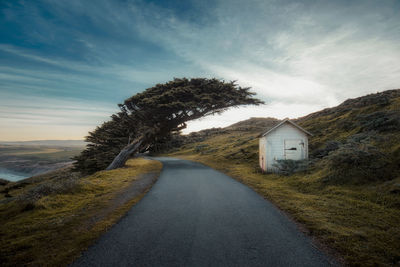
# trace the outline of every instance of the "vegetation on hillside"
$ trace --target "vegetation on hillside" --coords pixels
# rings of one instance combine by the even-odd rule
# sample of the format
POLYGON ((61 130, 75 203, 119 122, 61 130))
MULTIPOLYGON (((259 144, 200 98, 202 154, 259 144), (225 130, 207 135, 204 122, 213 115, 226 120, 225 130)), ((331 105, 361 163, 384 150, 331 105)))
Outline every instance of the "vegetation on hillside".
POLYGON ((323 110, 304 117, 297 120, 300 125, 314 134, 310 141, 311 158, 315 161, 318 169, 323 169, 326 173, 324 181, 330 183, 362 184, 377 181, 391 180, 400 173, 400 90, 390 90, 384 92, 348 100, 336 107, 323 110))
POLYGON ((76 161, 75 168, 83 173, 90 173, 102 169, 106 166, 108 170, 121 167, 131 155, 142 150, 147 150, 169 138, 172 133, 178 132, 186 127, 186 122, 209 115, 222 112, 231 107, 243 105, 256 105, 264 103, 254 97, 255 93, 250 92, 248 88, 242 88, 234 82, 226 82, 216 79, 197 78, 187 79, 175 79, 164 84, 158 84, 125 100, 123 104, 118 105, 122 111, 112 116, 111 120, 96 128, 85 140, 90 143, 80 156, 75 157, 76 161))
POLYGON ((136 158, 128 161, 126 167, 110 171, 102 171, 86 177, 80 177, 78 173, 72 173, 70 167, 17 182, 0 183, 0 261, 2 266, 23 266, 27 265, 42 266, 66 266, 113 224, 135 203, 140 199, 153 183, 161 170, 161 162, 136 158), (134 182, 140 180, 139 184, 134 182))
POLYGON ((175 136, 172 141, 164 145, 170 155, 199 161, 224 172, 246 184, 287 212, 297 221, 304 225, 307 231, 335 251, 348 265, 388 265, 399 264, 400 258, 400 90, 392 90, 345 101, 342 105, 314 113, 296 120, 300 125, 314 134, 309 140, 310 146, 310 160, 308 169, 289 176, 261 173, 258 164, 258 135, 278 121, 274 118, 253 118, 225 128, 206 130, 186 136, 175 136))
POLYGON ((74 164, 75 170, 79 171, 84 174, 91 174, 97 171, 106 169, 107 167, 124 147, 130 143, 130 139, 139 134, 136 123, 133 123, 128 116, 121 112, 111 116, 111 120, 106 122, 99 126, 86 137, 85 140, 88 144, 81 154, 73 158, 77 161, 74 164))

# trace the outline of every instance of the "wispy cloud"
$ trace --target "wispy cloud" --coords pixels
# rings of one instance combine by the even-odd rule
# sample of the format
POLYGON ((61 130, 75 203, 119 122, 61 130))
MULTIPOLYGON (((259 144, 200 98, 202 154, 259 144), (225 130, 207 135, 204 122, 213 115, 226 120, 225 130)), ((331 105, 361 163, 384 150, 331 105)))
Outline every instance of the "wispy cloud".
POLYGON ((16 97, 12 95, 4 95, 0 94, 1 99, 7 99, 7 103, 0 104, 0 132, 1 140, 28 140, 55 139, 80 139, 93 129, 98 125, 107 120, 110 115, 118 110, 116 106, 106 103, 70 100, 51 99, 47 97, 27 96, 22 96, 16 97))
POLYGON ((398 16, 400 2, 393 0, 383 2, 371 1, 294 1, 252 0, 248 1, 224 0, 207 2, 193 1, 178 2, 120 1, 101 0, 93 2, 72 0, 67 2, 42 0, 38 2, 7 2, 1 12, 2 16, 0 29, 5 33, 0 41, 0 105, 3 111, 0 124, 11 129, 12 121, 22 121, 31 125, 51 125, 58 121, 70 125, 90 125, 108 117, 107 111, 101 108, 104 104, 112 106, 126 98, 156 83, 165 82, 175 77, 216 77, 228 80, 237 80, 240 85, 252 87, 268 105, 264 107, 235 109, 224 114, 189 124, 188 131, 210 126, 221 126, 252 116, 297 117, 324 107, 336 105, 347 98, 400 86, 400 20, 398 16), (46 106, 55 99, 62 101, 55 106, 47 106, 46 111, 26 108, 21 111, 11 108, 8 104, 10 97, 18 100, 18 105, 24 106, 37 96, 39 105, 46 106), (73 103, 84 108, 72 111, 67 107, 73 103), (95 113, 89 106, 103 110, 95 113))
POLYGON ((300 101, 315 101, 318 96, 322 102, 328 105, 346 98, 373 91, 396 87, 399 83, 400 66, 396 63, 400 58, 400 20, 392 18, 395 14, 385 7, 380 8, 370 2, 359 2, 357 7, 338 2, 333 10, 331 5, 315 7, 311 4, 285 3, 273 1, 230 2, 228 6, 225 1, 220 1, 220 5, 213 13, 217 18, 215 23, 196 30, 191 25, 172 16, 165 18, 169 14, 163 14, 163 23, 157 26, 148 23, 144 17, 141 21, 142 32, 150 32, 152 37, 193 63, 199 65, 207 71, 229 79, 235 79, 251 86, 266 98, 282 97, 290 101, 294 98, 300 101))

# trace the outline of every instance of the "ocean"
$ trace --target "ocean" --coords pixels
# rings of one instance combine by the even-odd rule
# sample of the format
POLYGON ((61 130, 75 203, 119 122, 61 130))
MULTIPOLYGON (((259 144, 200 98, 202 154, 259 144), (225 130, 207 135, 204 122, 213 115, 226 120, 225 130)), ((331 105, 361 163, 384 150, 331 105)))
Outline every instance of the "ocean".
POLYGON ((15 182, 29 177, 32 176, 31 174, 18 172, 12 171, 4 168, 0 168, 0 178, 15 182))

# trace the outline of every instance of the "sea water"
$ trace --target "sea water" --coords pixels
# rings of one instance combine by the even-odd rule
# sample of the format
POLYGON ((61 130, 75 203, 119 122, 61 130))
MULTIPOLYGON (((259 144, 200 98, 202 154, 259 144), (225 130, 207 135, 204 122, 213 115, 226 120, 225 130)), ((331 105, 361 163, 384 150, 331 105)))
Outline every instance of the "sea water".
POLYGON ((0 168, 0 178, 15 182, 16 181, 18 181, 29 177, 32 176, 27 173, 17 172, 2 168, 0 168))

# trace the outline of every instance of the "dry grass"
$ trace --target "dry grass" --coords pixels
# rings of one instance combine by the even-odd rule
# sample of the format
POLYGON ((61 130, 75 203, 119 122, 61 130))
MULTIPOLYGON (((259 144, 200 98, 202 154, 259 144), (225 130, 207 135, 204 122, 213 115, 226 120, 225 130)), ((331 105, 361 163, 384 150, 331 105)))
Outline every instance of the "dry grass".
MULTIPOLYGON (((314 167, 307 171, 289 176, 281 176, 274 174, 261 174, 258 165, 258 133, 233 130, 210 138, 201 142, 185 144, 179 151, 172 152, 167 155, 201 162, 227 174, 252 188, 267 199, 274 203, 306 228, 311 235, 333 250, 335 254, 347 264, 354 266, 390 266, 394 264, 400 264, 400 175, 388 181, 369 182, 361 185, 343 184, 327 184, 323 182, 327 169, 314 167)), ((326 137, 324 133, 316 134, 311 141, 320 144, 333 138, 335 140, 346 138, 353 133, 354 129, 341 133, 334 130, 335 125, 330 122, 324 126, 330 130, 330 137, 326 137)), ((383 139, 378 145, 380 149, 389 153, 398 150, 399 137, 387 132, 387 135, 381 135, 383 139)), ((318 117, 305 124, 309 127, 323 124, 333 118, 318 117)), ((342 117, 349 116, 343 113, 342 117)))
MULTIPOLYGON (((144 192, 139 195, 133 196, 127 201, 110 210, 109 207, 114 205, 113 201, 143 174, 151 172, 160 172, 162 163, 139 158, 128 160, 126 168, 109 171, 102 171, 90 176, 79 179, 68 177, 69 170, 60 175, 48 175, 43 178, 37 177, 32 181, 27 181, 25 185, 9 190, 13 198, 10 202, 3 198, 0 204, 0 221, 1 225, 0 258, 1 265, 9 266, 20 265, 67 265, 113 224, 135 203, 143 196, 144 192), (109 210, 109 214, 104 214, 104 210, 109 210), (102 218, 99 220, 93 220, 94 217, 102 218), (27 203, 34 204, 27 207, 27 203), (61 187, 68 184, 66 188, 61 187)), ((13 186, 11 182, 7 187, 13 186)))
POLYGON ((346 101, 337 107, 326 109, 298 119, 298 123, 313 134, 309 141, 311 155, 315 155, 308 170, 294 175, 282 176, 271 174, 262 174, 258 166, 258 135, 263 131, 260 127, 266 127, 273 121, 270 119, 254 118, 220 130, 217 134, 187 141, 183 146, 168 155, 201 162, 225 173, 247 185, 288 213, 315 237, 331 249, 348 264, 354 266, 383 266, 400 265, 400 96, 400 90, 393 90, 346 101), (333 141, 339 144, 339 149, 318 158, 319 153, 325 149, 327 142, 333 141), (327 181, 328 176, 341 179, 331 179, 327 181), (357 164, 352 163, 357 155, 357 164), (333 161, 337 155, 341 160, 333 161), (351 144, 358 144, 354 147, 347 147, 351 144))
MULTIPOLYGON (((320 173, 306 174, 297 174, 289 177, 270 174, 266 175, 256 172, 253 166, 230 161, 222 158, 208 155, 193 155, 174 154, 173 156, 201 162, 225 173, 247 185, 288 213, 298 222, 305 226, 311 235, 317 237, 322 243, 335 250, 338 257, 343 259, 348 264, 356 266, 391 265, 400 262, 400 201, 399 196, 388 193, 389 184, 377 190, 372 186, 355 186, 351 187, 335 186, 322 187, 318 182, 320 173)), ((400 177, 391 184, 400 183, 400 177)))

